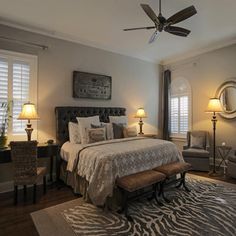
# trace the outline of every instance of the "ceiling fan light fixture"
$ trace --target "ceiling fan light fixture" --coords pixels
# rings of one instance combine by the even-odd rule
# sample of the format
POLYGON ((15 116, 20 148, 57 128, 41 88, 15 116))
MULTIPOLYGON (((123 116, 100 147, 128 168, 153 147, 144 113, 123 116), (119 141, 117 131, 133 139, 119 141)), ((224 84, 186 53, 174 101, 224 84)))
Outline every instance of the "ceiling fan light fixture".
POLYGON ((159 0, 159 12, 158 17, 156 14, 148 4, 140 4, 140 5, 146 14, 152 21, 154 24, 154 26, 143 27, 133 28, 124 29, 124 31, 129 31, 145 29, 149 30, 150 29, 155 29, 155 31, 152 35, 149 41, 149 43, 153 43, 156 39, 159 34, 157 33, 164 31, 170 33, 177 36, 186 37, 190 34, 191 31, 182 27, 172 26, 183 21, 191 17, 196 14, 197 14, 197 9, 193 6, 188 7, 178 12, 167 19, 162 15, 162 4, 161 0, 159 0))

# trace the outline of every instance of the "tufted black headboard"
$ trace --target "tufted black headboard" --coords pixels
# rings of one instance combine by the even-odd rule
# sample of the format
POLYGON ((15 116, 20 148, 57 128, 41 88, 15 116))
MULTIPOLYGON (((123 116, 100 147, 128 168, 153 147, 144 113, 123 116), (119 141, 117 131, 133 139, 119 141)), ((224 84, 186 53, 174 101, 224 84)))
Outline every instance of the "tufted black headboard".
POLYGON ((111 107, 74 107, 67 106, 63 107, 56 107, 55 109, 56 121, 56 138, 59 145, 61 145, 65 142, 69 140, 68 123, 69 121, 76 122, 76 117, 80 116, 81 117, 87 117, 92 116, 99 115, 100 119, 100 121, 105 122, 109 122, 109 116, 120 116, 125 115, 127 109, 123 108, 111 107))

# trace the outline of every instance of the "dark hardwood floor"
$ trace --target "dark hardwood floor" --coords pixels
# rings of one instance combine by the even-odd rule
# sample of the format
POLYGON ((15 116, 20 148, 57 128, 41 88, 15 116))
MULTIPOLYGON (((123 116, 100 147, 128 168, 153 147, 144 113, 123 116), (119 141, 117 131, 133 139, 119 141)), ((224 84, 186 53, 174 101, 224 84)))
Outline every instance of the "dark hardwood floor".
MULTIPOLYGON (((17 206, 13 205, 13 192, 0 194, 0 236, 34 236, 38 235, 37 231, 30 216, 30 213, 35 211, 59 204, 65 202, 72 200, 77 198, 69 187, 63 187, 59 189, 49 186, 46 195, 43 194, 42 186, 39 186, 37 194, 37 203, 35 204, 32 203, 32 189, 28 189, 27 194, 27 199, 28 200, 24 201, 23 196, 23 191, 19 191, 19 202, 17 206)), ((222 176, 218 177, 214 177, 214 179, 222 180, 231 183, 236 184, 236 179, 229 178, 225 178, 222 176)), ((209 177, 208 172, 203 172, 191 171, 190 173, 201 176, 209 177)))
POLYGON ((236 179, 232 178, 228 176, 224 175, 222 174, 224 173, 220 172, 219 176, 213 177, 208 175, 210 174, 208 172, 194 171, 190 171, 191 174, 194 174, 200 176, 209 178, 222 181, 229 183, 236 184, 236 179))
POLYGON ((32 200, 33 200, 32 195, 33 189, 27 189, 27 198, 25 202, 23 196, 23 190, 19 191, 18 199, 19 199, 17 206, 13 206, 13 192, 5 193, 0 194, 0 236, 39 236, 31 218, 30 213, 35 211, 59 204, 77 198, 73 193, 71 189, 67 187, 63 187, 58 190, 55 186, 53 187, 49 186, 45 195, 43 193, 42 186, 39 186, 37 190, 37 203, 33 204, 32 200))

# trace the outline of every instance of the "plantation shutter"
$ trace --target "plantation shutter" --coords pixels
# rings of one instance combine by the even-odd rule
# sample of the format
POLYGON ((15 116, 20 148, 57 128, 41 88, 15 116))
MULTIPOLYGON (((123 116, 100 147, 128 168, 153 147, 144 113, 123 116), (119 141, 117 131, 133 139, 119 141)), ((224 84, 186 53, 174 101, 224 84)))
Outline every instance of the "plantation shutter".
POLYGON ((189 110, 188 107, 188 98, 187 96, 183 96, 179 98, 180 105, 179 108, 179 133, 184 134, 186 134, 188 130, 188 123, 189 125, 188 118, 189 117, 188 110, 189 110))
MULTIPOLYGON (((8 63, 6 59, 2 58, 0 58, 0 104, 4 103, 8 101, 8 63)), ((4 119, 3 114, 4 109, 1 105, 0 107, 0 125, 2 125, 3 119, 4 119)), ((1 126, 0 128, 1 131, 1 126)))
POLYGON ((189 111, 188 96, 179 96, 177 97, 172 97, 171 100, 170 114, 171 126, 171 133, 174 134, 183 134, 183 135, 187 133, 189 126, 189 111))
POLYGON ((12 119, 12 130, 13 134, 20 134, 25 132, 24 129, 25 129, 26 121, 17 120, 18 117, 22 109, 22 105, 30 100, 29 98, 30 78, 30 65, 24 62, 17 61, 13 61, 13 74, 12 95, 13 105, 12 114, 13 118, 12 119))
POLYGON ((171 98, 170 115, 171 129, 171 133, 176 134, 177 134, 179 129, 178 130, 179 116, 179 101, 178 97, 173 97, 175 98, 171 98))

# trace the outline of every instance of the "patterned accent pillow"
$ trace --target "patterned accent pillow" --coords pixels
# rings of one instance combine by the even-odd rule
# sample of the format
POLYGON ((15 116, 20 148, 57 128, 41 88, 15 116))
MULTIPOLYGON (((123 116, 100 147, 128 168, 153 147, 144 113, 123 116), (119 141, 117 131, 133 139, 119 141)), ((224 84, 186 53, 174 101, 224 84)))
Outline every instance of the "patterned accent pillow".
POLYGON ((114 138, 115 139, 119 139, 124 138, 123 129, 125 126, 125 124, 121 123, 120 124, 112 123, 114 138))
POLYGON ((191 135, 190 140, 190 147, 192 148, 203 149, 204 147, 204 137, 202 136, 195 136, 191 135))
POLYGON ((86 129, 91 128, 91 124, 98 125, 99 127, 100 123, 99 116, 93 116, 91 117, 78 117, 76 118, 78 122, 79 126, 81 141, 82 144, 86 144, 87 142, 87 136, 86 129))
POLYGON ((91 129, 86 129, 87 131, 87 143, 93 143, 103 141, 107 140, 106 139, 106 132, 105 128, 89 128, 91 129))
POLYGON ((102 123, 98 126, 93 124, 91 124, 91 128, 101 128, 105 127, 106 131, 106 139, 109 140, 114 139, 113 128, 111 123, 107 123, 101 122, 102 123))
POLYGON ((123 132, 124 138, 135 137, 137 136, 137 131, 136 127, 126 127, 128 128, 124 127, 123 130, 123 132))
POLYGON ((81 140, 80 136, 79 127, 78 123, 70 122, 68 123, 69 137, 69 141, 74 144, 77 144, 81 143, 81 140))

